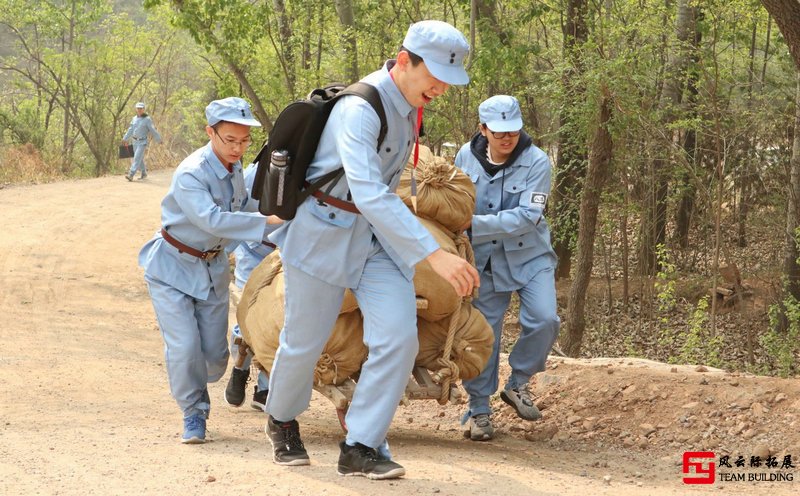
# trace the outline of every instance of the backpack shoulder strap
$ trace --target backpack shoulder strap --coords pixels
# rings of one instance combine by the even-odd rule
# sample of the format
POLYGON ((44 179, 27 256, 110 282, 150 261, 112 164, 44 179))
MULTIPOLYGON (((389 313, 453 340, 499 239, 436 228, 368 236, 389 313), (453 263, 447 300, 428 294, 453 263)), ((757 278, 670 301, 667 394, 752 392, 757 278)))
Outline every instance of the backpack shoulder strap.
POLYGON ((379 149, 384 140, 388 130, 387 120, 384 108, 377 88, 369 84, 359 81, 349 86, 337 94, 336 98, 346 95, 355 95, 360 97, 368 102, 379 117, 380 121, 380 129, 378 139, 378 147, 379 149))

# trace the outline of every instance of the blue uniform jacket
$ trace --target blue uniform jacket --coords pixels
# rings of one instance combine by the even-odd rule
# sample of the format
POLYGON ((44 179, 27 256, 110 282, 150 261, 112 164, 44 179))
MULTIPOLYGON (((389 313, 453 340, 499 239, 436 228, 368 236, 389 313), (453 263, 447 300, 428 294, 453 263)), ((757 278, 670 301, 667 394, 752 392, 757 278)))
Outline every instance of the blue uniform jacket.
POLYGON ((321 205, 312 196, 299 206, 295 217, 270 235, 270 240, 280 247, 283 261, 329 284, 353 288, 357 286, 369 253, 373 235, 408 280, 412 280, 415 265, 439 248, 438 244, 395 193, 400 177, 414 144, 416 120, 416 109, 409 104, 387 72, 393 62, 389 61, 382 69, 371 74, 362 80, 378 89, 386 114, 388 130, 380 150, 376 150, 380 124, 379 117, 367 102, 358 96, 345 96, 335 105, 324 130, 314 159, 308 168, 307 179, 312 180, 344 166, 345 176, 331 191, 332 196, 347 200, 348 190, 361 214, 350 213, 328 205, 321 205))
MULTIPOLYGON (((233 180, 234 174, 241 174, 241 163, 233 164, 234 172, 230 174, 214 153, 210 143, 191 154, 176 168, 169 191, 162 201, 162 226, 174 237, 186 245, 201 251, 224 248, 233 240, 260 242, 264 233, 266 218, 257 212, 231 211, 234 192, 233 180)), ((205 261, 186 253, 181 253, 162 238, 160 231, 140 250, 139 263, 147 275, 166 283, 195 298, 206 299, 212 287, 218 295, 227 290, 230 279, 229 263, 223 253, 209 261, 205 261)), ((243 210, 247 210, 248 196, 245 191, 243 210)))
POLYGON ((123 137, 123 141, 131 141, 137 144, 147 144, 149 140, 149 135, 152 135, 156 142, 160 143, 162 140, 161 136, 155 127, 150 116, 147 115, 140 117, 138 115, 133 117, 128 129, 123 137))
POLYGON ((476 207, 471 226, 471 236, 477 270, 483 273, 490 258, 495 291, 512 291, 522 288, 540 271, 546 268, 555 267, 557 258, 551 246, 549 227, 543 214, 551 184, 551 164, 545 152, 533 145, 524 150, 513 163, 492 176, 487 173, 471 149, 470 141, 459 150, 454 163, 470 177, 476 188, 476 207))

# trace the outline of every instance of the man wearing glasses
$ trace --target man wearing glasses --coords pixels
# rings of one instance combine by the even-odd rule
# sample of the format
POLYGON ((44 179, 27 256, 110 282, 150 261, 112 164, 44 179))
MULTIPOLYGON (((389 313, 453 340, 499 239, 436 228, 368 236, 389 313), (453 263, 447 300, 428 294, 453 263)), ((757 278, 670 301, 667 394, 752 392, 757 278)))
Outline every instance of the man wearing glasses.
POLYGON ((250 128, 261 126, 253 117, 248 103, 241 98, 230 97, 212 102, 205 109, 209 143, 192 153, 176 168, 169 191, 161 203, 161 228, 142 249, 139 256, 165 346, 165 359, 171 392, 183 413, 184 429, 181 441, 186 444, 197 444, 205 442, 210 403, 207 384, 218 381, 226 371, 229 354, 227 342, 230 270, 224 248, 234 240, 261 242, 266 224, 281 222, 275 217, 266 218, 257 212, 248 196, 242 171, 241 158, 251 142, 250 128))
POLYGON ((560 323, 557 313, 554 272, 557 260, 550 243, 550 232, 543 214, 551 184, 551 165, 547 156, 522 129, 523 125, 518 100, 511 96, 497 94, 479 105, 479 131, 457 154, 455 164, 470 176, 476 188, 476 209, 470 224, 466 226, 474 249, 476 266, 480 273, 480 295, 473 303, 483 314, 492 326, 495 337, 493 352, 486 367, 478 377, 463 383, 470 396, 469 409, 462 420, 471 422, 466 434, 471 440, 482 441, 492 439, 494 430, 490 418, 492 411, 489 400, 499 387, 498 368, 503 319, 510 302, 512 292, 516 291, 520 301, 519 317, 521 332, 508 358, 512 371, 500 395, 502 400, 512 406, 520 417, 527 420, 536 420, 542 417, 530 395, 529 382, 534 373, 544 371, 546 358, 558 334, 560 323))

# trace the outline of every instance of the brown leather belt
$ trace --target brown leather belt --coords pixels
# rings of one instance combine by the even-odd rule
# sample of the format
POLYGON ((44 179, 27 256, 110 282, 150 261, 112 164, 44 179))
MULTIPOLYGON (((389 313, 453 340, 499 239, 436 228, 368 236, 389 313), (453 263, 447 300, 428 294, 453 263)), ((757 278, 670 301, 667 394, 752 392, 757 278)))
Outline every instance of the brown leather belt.
POLYGON ((264 245, 273 249, 277 249, 277 245, 273 243, 265 241, 262 240, 262 245, 264 245))
MULTIPOLYGON (((323 191, 317 190, 310 195, 321 201, 321 202, 329 204, 334 207, 350 212, 357 214, 361 214, 359 210, 354 203, 346 201, 327 195, 323 191)), ((310 183, 306 182, 305 187, 311 186, 310 183)))
POLYGON ((203 260, 210 260, 217 256, 223 249, 218 249, 206 251, 200 251, 182 243, 168 233, 163 227, 161 231, 162 238, 181 252, 194 256, 203 260))

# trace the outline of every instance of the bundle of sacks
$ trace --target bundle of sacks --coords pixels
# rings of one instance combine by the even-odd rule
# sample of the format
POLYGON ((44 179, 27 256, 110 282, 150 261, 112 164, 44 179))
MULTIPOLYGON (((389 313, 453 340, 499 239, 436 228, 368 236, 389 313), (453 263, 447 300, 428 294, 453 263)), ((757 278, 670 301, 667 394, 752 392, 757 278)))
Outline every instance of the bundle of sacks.
MULTIPOLYGON (((418 335, 420 344, 416 364, 437 373, 435 377, 452 375, 463 379, 475 378, 483 369, 491 353, 494 339, 492 329, 481 314, 468 302, 463 301, 448 282, 435 273, 427 262, 423 261, 416 266, 414 281, 416 295, 428 302, 418 309, 418 335), (451 326, 454 331, 450 345, 450 356, 443 356, 451 326)), ((427 147, 420 146, 420 155, 415 174, 417 184, 416 215, 445 251, 458 255, 472 263, 474 258, 468 238, 463 232, 474 211, 475 191, 470 179, 445 159, 434 156, 427 147)), ((284 319, 284 296, 283 273, 278 252, 274 252, 253 271, 244 289, 241 301, 237 308, 237 318, 245 340, 253 350, 257 361, 267 370, 271 368, 279 342, 279 335, 284 319)), ((363 342, 363 322, 354 295, 347 290, 334 330, 317 364, 314 377, 316 385, 340 384, 360 369, 368 352, 363 342)), ((414 210, 411 195, 411 175, 413 166, 410 162, 403 173, 397 193, 410 208, 414 210)))

